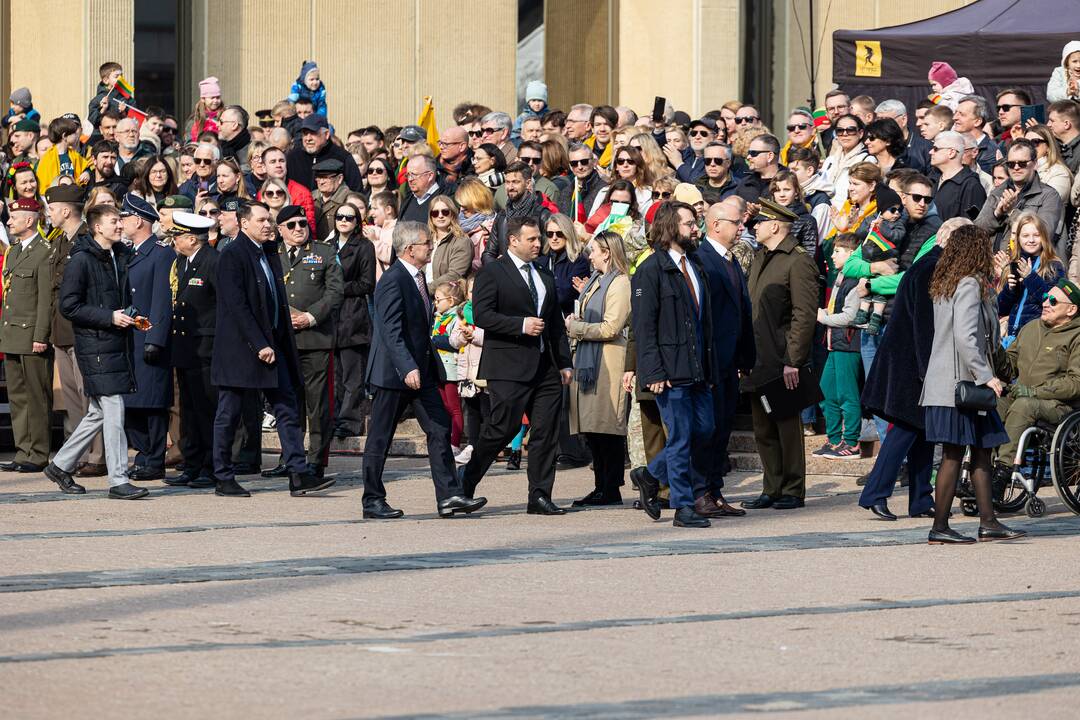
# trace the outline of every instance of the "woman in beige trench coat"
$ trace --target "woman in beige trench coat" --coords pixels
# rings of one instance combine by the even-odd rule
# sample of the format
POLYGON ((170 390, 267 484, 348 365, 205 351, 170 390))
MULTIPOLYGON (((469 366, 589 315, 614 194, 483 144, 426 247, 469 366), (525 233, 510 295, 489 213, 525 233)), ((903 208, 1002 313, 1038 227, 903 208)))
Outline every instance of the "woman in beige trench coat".
POLYGON ((595 483, 594 491, 574 502, 574 506, 622 505, 620 488, 624 483, 625 440, 627 423, 628 397, 622 386, 630 311, 630 284, 626 254, 621 236, 613 232, 601 232, 592 238, 587 247, 593 272, 583 286, 574 314, 566 318, 567 333, 574 346, 574 374, 570 392, 570 414, 571 432, 583 434, 592 454, 595 483))

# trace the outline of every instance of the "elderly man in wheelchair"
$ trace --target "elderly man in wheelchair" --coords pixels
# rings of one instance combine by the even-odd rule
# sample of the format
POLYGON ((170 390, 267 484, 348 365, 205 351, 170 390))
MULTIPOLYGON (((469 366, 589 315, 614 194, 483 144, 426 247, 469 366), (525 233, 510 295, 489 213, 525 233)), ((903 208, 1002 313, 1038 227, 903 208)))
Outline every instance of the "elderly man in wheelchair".
POLYGON ((1007 376, 1014 381, 999 400, 998 410, 1009 436, 1009 441, 1000 447, 993 477, 995 504, 1009 506, 1004 509, 1015 511, 1027 501, 1029 515, 1041 515, 1044 505, 1034 498, 1048 463, 1059 463, 1054 467, 1055 473, 1060 465, 1061 448, 1048 448, 1051 435, 1057 441, 1055 431, 1080 402, 1080 286, 1063 279, 1044 296, 1041 317, 1024 325, 1015 340, 1004 353, 1007 376), (1030 464, 1026 476, 1023 469, 1030 464))

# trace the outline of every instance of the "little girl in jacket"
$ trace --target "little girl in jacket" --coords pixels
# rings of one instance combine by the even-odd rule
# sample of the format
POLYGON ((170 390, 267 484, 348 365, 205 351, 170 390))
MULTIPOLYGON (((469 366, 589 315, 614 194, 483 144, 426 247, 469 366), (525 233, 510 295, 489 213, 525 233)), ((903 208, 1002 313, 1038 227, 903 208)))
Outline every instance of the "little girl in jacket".
POLYGON ((446 377, 439 390, 443 403, 451 419, 451 444, 456 455, 460 450, 460 443, 463 430, 463 417, 458 387, 458 359, 462 345, 454 343, 455 338, 454 333, 460 317, 460 310, 465 301, 463 283, 450 282, 441 284, 435 287, 434 298, 435 319, 432 331, 432 342, 436 349, 445 371, 446 377))
POLYGON ((928 80, 932 90, 929 98, 938 104, 944 104, 955 112, 960 101, 966 96, 974 93, 974 89, 969 79, 965 77, 958 77, 956 72, 948 62, 937 61, 932 64, 928 74, 928 80))
POLYGON ((1060 65, 1055 68, 1047 85, 1047 101, 1051 103, 1067 99, 1080 100, 1080 41, 1071 41, 1064 46, 1060 65))
POLYGON ((321 80, 318 66, 315 62, 305 60, 296 81, 292 84, 288 97, 289 101, 295 103, 300 99, 306 99, 311 101, 314 109, 314 113, 327 116, 326 89, 321 80))

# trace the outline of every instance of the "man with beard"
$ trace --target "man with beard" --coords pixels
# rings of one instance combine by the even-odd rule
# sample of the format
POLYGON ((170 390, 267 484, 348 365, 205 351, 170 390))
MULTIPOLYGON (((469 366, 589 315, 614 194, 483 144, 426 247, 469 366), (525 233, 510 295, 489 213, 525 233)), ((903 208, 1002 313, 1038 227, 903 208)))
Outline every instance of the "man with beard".
POLYGON ((496 260, 506 253, 509 240, 508 226, 511 220, 528 218, 534 220, 541 227, 546 227, 548 220, 553 213, 558 213, 558 208, 547 198, 534 190, 532 184, 533 172, 529 165, 518 161, 511 164, 505 172, 504 186, 506 190, 507 200, 506 208, 496 215, 494 226, 482 256, 482 263, 487 264, 496 260))
POLYGON ((597 195, 607 185, 595 168, 595 157, 590 148, 578 142, 571 142, 569 149, 569 162, 574 182, 559 193, 557 198, 558 210, 576 222, 583 224, 587 221, 589 212, 597 195))
POLYGON ((130 165, 134 168, 133 162, 141 158, 155 155, 155 149, 149 142, 140 140, 138 123, 132 118, 124 118, 117 123, 116 132, 116 138, 118 145, 116 167, 124 176, 133 177, 133 169, 124 174, 124 169, 130 165))
POLYGON ((117 145, 114 141, 100 140, 92 147, 92 164, 90 170, 90 186, 104 186, 119 198, 125 194, 130 183, 126 178, 121 178, 116 174, 117 152, 117 145))
POLYGON ((224 108, 219 119, 219 136, 221 155, 222 159, 235 158, 244 174, 250 172, 250 167, 248 155, 251 137, 247 128, 249 117, 247 111, 239 105, 229 105, 224 108))
POLYGON ((712 353, 711 299, 707 278, 694 252, 696 248, 697 223, 694 209, 682 201, 666 201, 657 212, 652 229, 654 252, 638 267, 632 278, 632 319, 636 350, 636 371, 639 384, 654 394, 668 436, 663 449, 648 466, 636 467, 629 476, 639 493, 641 507, 654 521, 661 518, 657 495, 661 482, 670 487, 669 504, 676 512, 673 524, 677 527, 704 528, 710 525, 708 517, 727 514, 706 490, 706 445, 714 430, 713 402, 709 388, 712 353))

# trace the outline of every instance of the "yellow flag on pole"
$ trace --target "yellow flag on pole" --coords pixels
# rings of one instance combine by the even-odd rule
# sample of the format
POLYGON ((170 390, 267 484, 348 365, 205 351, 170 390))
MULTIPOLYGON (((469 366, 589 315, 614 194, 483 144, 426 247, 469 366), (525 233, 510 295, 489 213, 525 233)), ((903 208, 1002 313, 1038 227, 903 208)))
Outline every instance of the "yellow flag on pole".
POLYGON ((417 124, 426 131, 427 136, 426 140, 436 157, 440 154, 438 143, 439 138, 436 123, 432 101, 430 96, 425 96, 424 101, 424 105, 418 120, 417 124))

